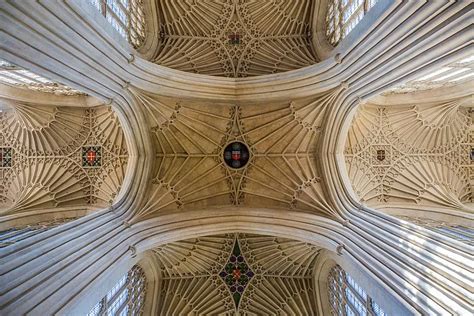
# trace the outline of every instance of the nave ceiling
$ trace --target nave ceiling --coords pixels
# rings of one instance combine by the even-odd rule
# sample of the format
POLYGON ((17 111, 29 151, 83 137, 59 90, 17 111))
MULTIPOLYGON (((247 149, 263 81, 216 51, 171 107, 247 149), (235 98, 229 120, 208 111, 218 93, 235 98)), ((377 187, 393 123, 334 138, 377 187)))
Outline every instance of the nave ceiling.
POLYGON ((171 243, 153 249, 160 274, 161 286, 158 296, 158 315, 190 314, 201 315, 235 315, 238 309, 238 315, 316 315, 318 311, 315 297, 317 288, 314 276, 315 265, 320 249, 310 244, 285 238, 248 234, 228 234, 224 235, 205 236, 171 243))
POLYGON ((369 31, 342 42, 325 64, 299 69, 320 62, 310 45, 312 1, 269 1, 267 7, 259 1, 169 1, 161 11, 160 49, 155 54, 152 65, 114 34, 113 20, 93 21, 101 15, 85 15, 96 8, 74 1, 55 5, 48 1, 35 3, 41 14, 25 14, 32 3, 7 1, 0 5, 2 18, 23 23, 17 30, 4 23, 11 46, 5 57, 39 69, 82 87, 109 104, 91 107, 74 107, 17 100, 0 107, 1 154, 0 187, 0 219, 8 222, 10 216, 38 215, 45 210, 61 212, 84 208, 98 213, 7 246, 3 255, 2 310, 70 312, 104 291, 111 272, 152 253, 160 269, 158 304, 162 315, 189 312, 234 314, 236 305, 244 315, 279 314, 317 314, 315 268, 326 247, 336 259, 358 270, 394 315, 392 310, 452 314, 469 310, 469 281, 465 274, 469 264, 464 245, 377 212, 406 215, 417 209, 452 212, 472 215, 472 111, 461 99, 405 104, 380 104, 366 97, 404 79, 404 71, 422 71, 450 54, 464 56, 465 24, 468 6, 461 2, 384 1, 366 25, 369 31), (227 165, 227 159, 242 161, 243 151, 232 146, 238 141, 249 149, 245 167, 234 169, 227 165), (240 290, 225 282, 230 274, 234 281, 244 273, 250 281, 240 290), (226 269, 239 250, 246 264, 236 269, 226 269), (245 234, 241 232, 269 233, 309 241, 314 245, 278 237, 245 234), (235 234, 196 237, 211 231, 235 234), (257 78, 239 78, 289 71, 293 72, 257 78), (56 26, 64 25, 67 17, 74 17, 64 31, 56 26), (43 16, 51 18, 51 26, 40 22, 43 16), (42 57, 32 62, 31 53, 39 52, 42 57), (26 53, 19 49, 30 36, 26 53), (243 294, 236 300, 235 289, 243 294), (200 74, 234 78, 208 77, 200 74))
POLYGON ((156 55, 153 59, 155 63, 175 69, 201 74, 230 77, 248 77, 281 72, 300 68, 314 64, 318 61, 312 46, 311 38, 312 12, 315 0, 279 1, 221 0, 188 1, 182 0, 165 1, 157 0, 158 21, 160 29, 159 42, 156 55))
POLYGON ((324 191, 324 185, 319 168, 317 149, 326 111, 342 89, 337 88, 315 97, 277 102, 239 104, 171 99, 139 91, 134 92, 138 102, 146 114, 148 127, 152 136, 155 152, 153 178, 149 198, 143 208, 137 212, 137 216, 142 217, 159 214, 166 211, 194 209, 230 205, 253 208, 264 207, 298 210, 336 217, 338 213, 328 204, 324 191), (231 168, 224 163, 224 149, 233 142, 240 142, 249 147, 249 161, 243 168, 231 168))

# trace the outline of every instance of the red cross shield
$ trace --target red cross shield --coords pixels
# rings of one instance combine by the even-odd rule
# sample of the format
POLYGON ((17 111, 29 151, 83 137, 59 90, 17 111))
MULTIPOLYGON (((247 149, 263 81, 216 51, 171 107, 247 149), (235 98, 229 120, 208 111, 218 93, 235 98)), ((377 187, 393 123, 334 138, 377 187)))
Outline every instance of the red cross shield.
POLYGON ((93 164, 95 162, 97 155, 95 151, 91 150, 89 150, 86 155, 86 158, 89 164, 93 164))
POLYGON ((233 150, 232 153, 232 159, 235 160, 240 160, 241 156, 241 154, 240 150, 233 150))

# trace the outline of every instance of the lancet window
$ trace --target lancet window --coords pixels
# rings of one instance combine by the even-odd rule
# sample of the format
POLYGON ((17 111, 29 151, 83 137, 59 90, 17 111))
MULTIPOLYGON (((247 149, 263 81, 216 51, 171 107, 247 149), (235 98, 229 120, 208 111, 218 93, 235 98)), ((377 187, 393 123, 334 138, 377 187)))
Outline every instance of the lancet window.
POLYGON ((378 0, 328 0, 328 8, 326 16, 326 35, 330 43, 335 46, 344 38, 349 34, 352 29, 356 26, 368 11, 378 0))
POLYGON ((143 43, 145 39, 145 17, 143 0, 89 0, 100 12, 115 29, 119 32, 122 37, 126 38, 133 47, 136 48, 140 47, 143 43))
POLYGON ((146 287, 146 281, 145 274, 142 268, 136 265, 131 268, 127 274, 123 276, 107 294, 107 295, 98 302, 86 316, 124 316, 129 315, 134 316, 143 314, 144 303, 146 287))
POLYGON ((329 297, 332 315, 345 316, 385 316, 387 315, 373 299, 369 297, 365 291, 353 280, 351 276, 344 271, 338 264, 331 269, 328 278, 329 297))

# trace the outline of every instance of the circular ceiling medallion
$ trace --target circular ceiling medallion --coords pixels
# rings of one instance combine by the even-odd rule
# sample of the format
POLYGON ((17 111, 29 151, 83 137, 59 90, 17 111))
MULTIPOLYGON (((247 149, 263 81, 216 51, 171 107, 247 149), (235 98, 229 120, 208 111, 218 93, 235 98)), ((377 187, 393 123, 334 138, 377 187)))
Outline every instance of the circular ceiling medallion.
POLYGON ((244 167, 248 163, 249 159, 249 149, 244 143, 235 141, 237 142, 232 142, 227 145, 224 150, 223 155, 224 160, 227 165, 232 168, 237 169, 244 167))

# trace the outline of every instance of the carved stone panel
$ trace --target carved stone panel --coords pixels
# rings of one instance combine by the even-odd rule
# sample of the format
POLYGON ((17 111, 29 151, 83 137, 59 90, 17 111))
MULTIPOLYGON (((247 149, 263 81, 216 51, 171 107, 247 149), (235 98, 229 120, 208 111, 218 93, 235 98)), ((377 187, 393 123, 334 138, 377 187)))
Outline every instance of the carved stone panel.
POLYGON ((120 189, 125 173, 128 157, 124 135, 116 116, 110 107, 102 106, 91 108, 78 108, 40 105, 26 103, 17 103, 0 114, 0 149, 2 153, 2 163, 0 181, 0 213, 4 215, 35 210, 60 209, 69 206, 89 208, 94 207, 103 207, 111 204, 120 189))
POLYGON ((160 43, 154 62, 164 66, 190 72, 210 75, 232 77, 244 77, 275 73, 304 67, 318 62, 313 51, 311 40, 311 8, 313 4, 311 0, 281 1, 252 1, 244 0, 192 1, 177 0, 172 2, 158 1, 158 11, 160 15, 160 43))
POLYGON ((468 211, 467 203, 472 203, 473 199, 472 187, 473 167, 469 152, 473 145, 473 121, 467 108, 460 106, 463 100, 454 100, 443 103, 396 106, 398 105, 382 106, 370 104, 361 107, 353 121, 349 133, 345 150, 346 166, 355 192, 363 203, 375 207, 387 207, 408 208, 416 206, 427 208, 435 206, 468 211))
POLYGON ((140 217, 167 210, 185 209, 196 209, 222 205, 236 205, 248 207, 265 207, 291 209, 314 212, 331 216, 337 213, 326 202, 317 160, 317 146, 326 108, 340 91, 334 90, 311 99, 291 100, 286 102, 259 104, 250 104, 200 103, 171 99, 136 91, 135 96, 144 107, 156 149, 156 156, 150 198, 144 208, 138 212, 140 217), (242 144, 233 150, 232 144, 242 144), (235 168, 231 165, 234 161, 239 163, 235 168), (224 155, 228 155, 230 166, 224 155))

